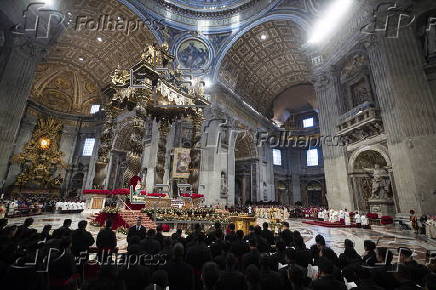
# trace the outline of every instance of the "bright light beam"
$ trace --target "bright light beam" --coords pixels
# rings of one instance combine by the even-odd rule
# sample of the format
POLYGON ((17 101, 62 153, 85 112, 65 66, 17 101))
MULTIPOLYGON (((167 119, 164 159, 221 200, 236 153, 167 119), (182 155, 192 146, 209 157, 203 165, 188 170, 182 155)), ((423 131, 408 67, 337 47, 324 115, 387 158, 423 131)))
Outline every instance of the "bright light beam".
POLYGON ((323 41, 326 37, 332 33, 344 17, 349 10, 354 0, 335 0, 326 10, 321 16, 321 17, 314 25, 309 38, 308 43, 313 44, 319 43, 323 41))

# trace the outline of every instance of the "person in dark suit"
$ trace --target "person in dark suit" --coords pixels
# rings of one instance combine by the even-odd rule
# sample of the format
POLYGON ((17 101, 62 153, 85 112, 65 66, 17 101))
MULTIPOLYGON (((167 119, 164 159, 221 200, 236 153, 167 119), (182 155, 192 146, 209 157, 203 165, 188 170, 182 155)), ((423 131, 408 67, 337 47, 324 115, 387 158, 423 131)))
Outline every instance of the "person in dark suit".
POLYGON ((353 288, 353 290, 382 290, 385 288, 380 287, 372 277, 370 269, 367 267, 358 266, 357 271, 357 275, 358 279, 357 283, 356 283, 358 287, 353 288))
POLYGON ((313 281, 311 287, 314 290, 346 290, 347 288, 344 282, 337 280, 335 275, 336 269, 334 265, 328 258, 320 257, 318 261, 319 277, 318 279, 313 281))
POLYGON ((418 287, 415 281, 414 282, 412 277, 413 273, 413 269, 409 266, 405 264, 398 264, 397 271, 392 274, 399 283, 399 285, 394 289, 399 290, 418 290, 423 288, 419 287, 418 287))
POLYGON ((243 241, 244 236, 244 232, 242 230, 238 230, 236 233, 236 238, 234 242, 230 244, 230 251, 235 255, 238 260, 241 260, 242 256, 246 253, 248 253, 250 249, 249 246, 248 241, 247 243, 244 239, 243 241))
POLYGON ((287 247, 291 247, 293 242, 292 243, 293 236, 292 232, 289 229, 289 223, 287 222, 283 222, 282 225, 283 225, 282 230, 279 235, 280 238, 285 242, 286 246, 287 247))
POLYGON ((240 272, 236 270, 237 261, 235 256, 231 253, 229 253, 226 258, 225 265, 225 270, 221 273, 216 285, 215 290, 243 290, 247 288, 247 287, 244 275, 240 272))
POLYGON ((98 249, 99 257, 100 259, 105 258, 103 254, 108 253, 112 253, 116 251, 117 241, 115 233, 112 230, 112 222, 111 220, 107 220, 105 224, 105 228, 101 229, 97 236, 96 243, 98 249))
POLYGON ((138 217, 136 221, 136 225, 133 226, 129 228, 127 238, 128 243, 130 243, 131 238, 134 236, 138 236, 140 239, 141 240, 146 238, 146 234, 147 232, 145 227, 143 226, 142 225, 142 221, 141 217, 138 217))
POLYGON ((65 219, 62 226, 54 231, 53 233, 53 237, 59 239, 66 236, 71 237, 72 231, 70 228, 72 221, 71 219, 65 219))
POLYGON ((146 238, 141 241, 140 244, 142 249, 145 253, 154 255, 158 253, 161 249, 161 245, 160 244, 156 238, 156 233, 154 229, 150 229, 147 231, 147 235, 146 238))
POLYGON ((236 237, 235 230, 235 225, 234 223, 230 223, 228 226, 228 230, 226 235, 225 237, 225 241, 230 243, 234 241, 236 237))
POLYGON ((411 276, 411 280, 415 283, 421 286, 425 285, 424 284, 424 279, 427 275, 429 273, 429 269, 425 266, 421 264, 418 264, 413 258, 412 254, 413 254, 412 250, 406 247, 400 247, 398 250, 399 258, 399 262, 407 266, 410 272, 411 276))
POLYGON ((216 239, 217 234, 221 236, 222 236, 223 232, 221 227, 221 223, 220 222, 216 222, 214 225, 214 229, 207 235, 207 239, 206 240, 208 244, 209 244, 215 241, 216 239))
POLYGON ((251 239, 250 241, 249 239, 249 248, 250 248, 249 252, 243 255, 241 261, 241 270, 244 271, 245 271, 250 264, 253 264, 259 268, 259 264, 260 254, 256 247, 256 241, 255 239, 251 239))
POLYGON ((158 225, 156 228, 156 232, 155 239, 160 243, 161 247, 162 248, 164 244, 163 227, 162 225, 158 225))
POLYGON ((269 226, 267 222, 264 222, 262 226, 263 228, 261 234, 263 238, 267 241, 270 246, 274 244, 275 244, 275 240, 274 235, 272 231, 268 229, 268 225, 269 226))
POLYGON ((249 225, 248 231, 250 232, 245 236, 244 235, 244 240, 248 242, 249 240, 254 239, 255 235, 254 230, 255 232, 255 229, 253 225, 249 225))
POLYGON ((86 231, 87 221, 83 220, 78 223, 78 229, 77 229, 72 232, 72 251, 73 255, 77 257, 81 255, 81 253, 85 253, 84 252, 88 253, 89 251, 89 247, 93 245, 95 241, 95 240, 92 235, 89 231, 86 231))
POLYGON ((184 246, 180 243, 176 243, 172 250, 173 255, 173 259, 167 262, 162 268, 163 270, 167 271, 169 278, 169 285, 170 289, 175 290, 193 289, 194 277, 193 268, 188 264, 183 261, 184 253, 184 246))
POLYGON ((20 240, 25 238, 33 232, 33 229, 30 229, 30 227, 33 223, 33 218, 26 218, 23 224, 19 226, 18 227, 15 236, 17 240, 20 240))
POLYGON ((260 282, 262 290, 283 290, 284 288, 284 281, 282 277, 282 275, 277 272, 272 270, 271 267, 272 264, 271 257, 266 254, 261 254, 260 262, 261 270, 261 278, 260 282))

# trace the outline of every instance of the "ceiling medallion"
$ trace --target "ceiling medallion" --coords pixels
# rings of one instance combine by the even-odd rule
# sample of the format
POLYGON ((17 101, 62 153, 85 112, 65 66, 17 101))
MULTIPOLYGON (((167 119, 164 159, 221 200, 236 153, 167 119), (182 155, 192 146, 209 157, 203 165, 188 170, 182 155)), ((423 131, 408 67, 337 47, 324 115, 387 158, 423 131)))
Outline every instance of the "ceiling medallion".
POLYGON ((178 46, 176 50, 177 61, 180 68, 185 69, 189 69, 194 72, 201 72, 207 69, 210 63, 211 59, 211 51, 206 43, 200 39, 196 38, 189 38, 182 41, 178 46))

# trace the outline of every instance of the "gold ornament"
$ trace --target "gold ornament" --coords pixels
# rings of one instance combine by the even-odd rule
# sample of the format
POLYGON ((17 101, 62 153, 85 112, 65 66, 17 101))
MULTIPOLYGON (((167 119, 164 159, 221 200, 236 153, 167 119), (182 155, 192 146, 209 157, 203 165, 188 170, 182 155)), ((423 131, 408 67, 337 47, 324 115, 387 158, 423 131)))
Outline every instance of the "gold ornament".
POLYGON ((60 185, 64 180, 59 176, 53 177, 59 167, 65 167, 62 158, 64 154, 59 149, 59 143, 62 132, 62 123, 59 121, 52 118, 45 119, 41 118, 38 121, 31 138, 26 144, 22 152, 12 157, 12 162, 21 163, 22 171, 17 177, 15 184, 19 186, 27 185, 36 186, 43 189, 48 189, 60 185))

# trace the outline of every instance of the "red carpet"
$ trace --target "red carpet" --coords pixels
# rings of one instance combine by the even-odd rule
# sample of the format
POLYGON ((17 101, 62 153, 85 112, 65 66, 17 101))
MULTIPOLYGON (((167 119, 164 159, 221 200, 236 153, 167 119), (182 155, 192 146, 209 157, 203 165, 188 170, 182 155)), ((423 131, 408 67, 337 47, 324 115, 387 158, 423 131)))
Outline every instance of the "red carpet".
POLYGON ((348 225, 338 223, 334 223, 322 221, 303 221, 303 223, 311 225, 315 225, 320 226, 334 228, 349 228, 358 227, 354 224, 348 225))

